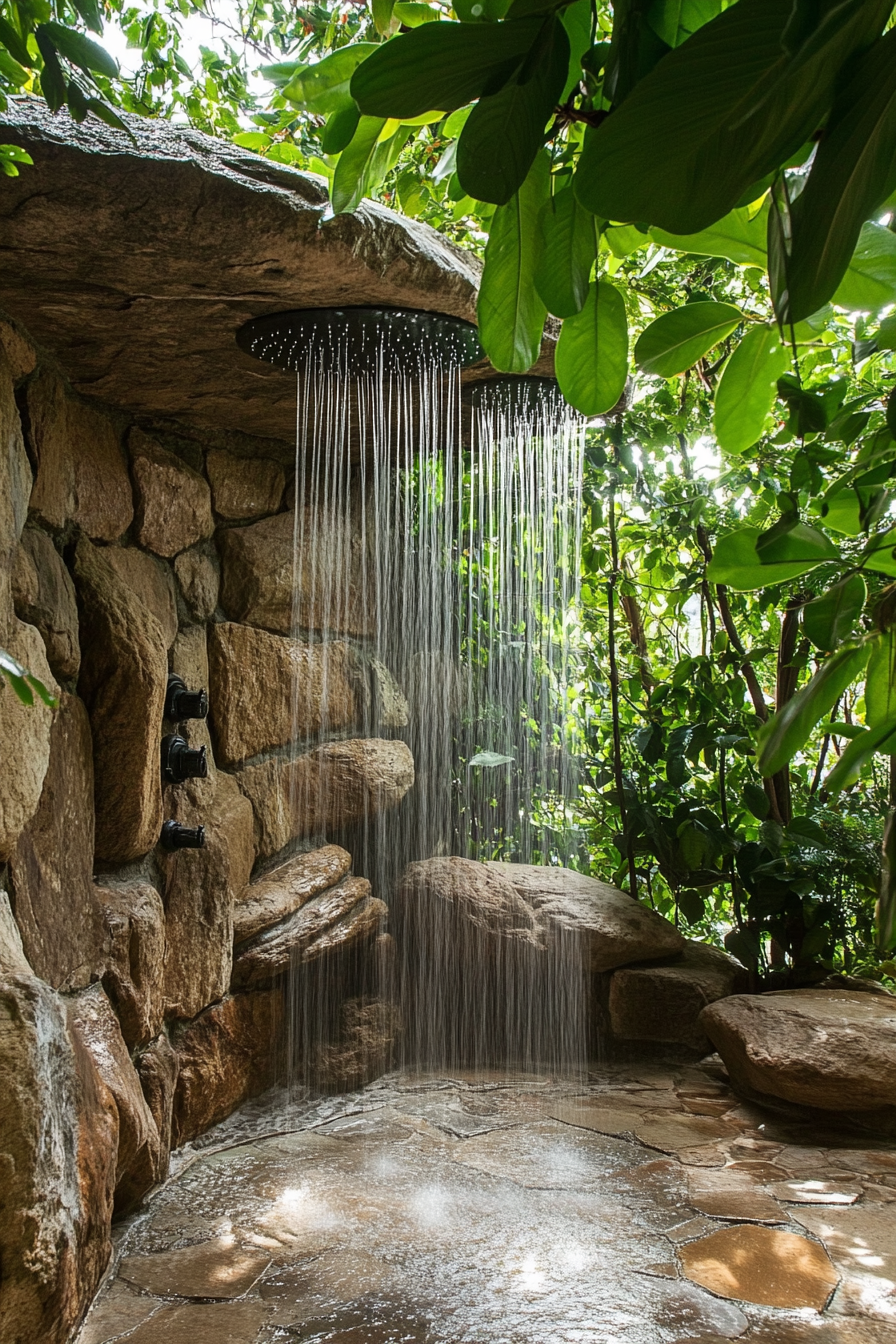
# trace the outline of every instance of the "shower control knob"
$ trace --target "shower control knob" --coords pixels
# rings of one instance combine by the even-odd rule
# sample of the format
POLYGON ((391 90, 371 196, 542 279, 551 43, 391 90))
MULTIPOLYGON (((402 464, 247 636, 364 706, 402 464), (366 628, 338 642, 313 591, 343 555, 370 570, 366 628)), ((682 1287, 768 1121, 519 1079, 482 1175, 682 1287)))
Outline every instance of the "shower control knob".
POLYGON ((205 844, 205 829, 201 825, 194 828, 187 827, 174 820, 166 820, 163 824, 160 838, 162 847, 169 851, 204 848, 205 844))
POLYGON ((190 691, 181 677, 176 674, 170 674, 168 678, 164 712, 165 717, 174 722, 180 722, 189 719, 205 719, 208 714, 208 698, 205 690, 190 691))
POLYGON ((206 778, 208 771, 205 745, 192 749, 182 736, 174 734, 163 737, 161 748, 162 776, 167 783, 179 783, 192 778, 206 778))

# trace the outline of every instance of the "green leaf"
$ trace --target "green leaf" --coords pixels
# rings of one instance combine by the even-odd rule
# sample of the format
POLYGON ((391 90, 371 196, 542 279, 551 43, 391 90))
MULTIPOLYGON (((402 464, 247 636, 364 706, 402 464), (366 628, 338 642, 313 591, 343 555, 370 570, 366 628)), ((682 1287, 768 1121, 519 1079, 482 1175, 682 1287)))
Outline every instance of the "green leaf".
POLYGON ((853 311, 861 310, 875 313, 896 300, 896 236, 888 228, 869 221, 862 226, 858 245, 845 275, 831 299, 835 304, 853 311))
POLYGON ((863 770, 870 762, 875 753, 896 754, 896 714, 871 728, 861 732, 850 741, 839 760, 824 780, 824 786, 829 794, 835 794, 857 782, 863 770))
POLYGON ((715 392, 713 424, 719 445, 729 453, 740 454, 750 447, 761 437, 767 418, 775 403, 778 379, 789 365, 790 356, 775 326, 758 325, 750 328, 727 362, 715 392))
POLYGON ((242 132, 232 137, 232 143, 238 146, 258 151, 268 147, 272 142, 270 136, 265 133, 260 131, 250 132, 242 132))
POLYGON ((375 28, 380 34, 387 35, 392 27, 392 16, 394 0, 370 0, 371 10, 375 28))
POLYGON ((321 136, 321 148, 325 154, 340 154, 349 145, 357 130, 360 120, 360 112, 353 100, 342 105, 330 114, 321 136))
POLYGON ((807 684, 760 728, 757 739, 759 769, 765 777, 775 774, 789 764, 806 743, 817 723, 828 714, 842 694, 862 672, 868 656, 868 648, 865 644, 844 647, 826 659, 807 684))
POLYGON ((32 68, 34 63, 24 40, 13 25, 7 18, 0 16, 0 40, 18 64, 25 67, 32 68))
POLYGON ((564 320, 555 354, 555 370, 561 392, 570 405, 587 417, 601 415, 616 405, 625 388, 628 371, 628 330, 624 297, 608 280, 590 283, 585 305, 580 312, 564 320))
POLYGON ((7 176, 14 177, 19 175, 18 163, 33 164, 33 160, 28 153, 17 146, 6 144, 0 144, 0 170, 7 176))
POLYGON ((886 414, 886 423, 892 437, 896 440, 896 388, 890 394, 887 401, 886 414))
POLYGON ((749 782, 744 786, 743 795, 744 805, 756 819, 763 821, 767 819, 770 809, 770 803, 764 789, 759 785, 749 782))
POLYGON ((804 632, 816 647, 826 652, 833 652, 853 631, 867 599, 867 586, 861 574, 853 574, 804 606, 802 610, 802 620, 804 632))
POLYGON ((694 924, 700 922, 705 916, 705 902, 697 890, 690 888, 679 893, 677 900, 678 907, 688 924, 694 924))
POLYGON ((874 727, 896 715, 896 634, 886 631, 871 641, 871 650, 866 674, 865 693, 865 722, 870 727, 874 727))
POLYGON ((60 23, 53 21, 39 25, 34 35, 39 38, 39 34, 43 33, 48 36, 58 52, 66 59, 86 72, 98 73, 112 79, 117 79, 119 74, 118 64, 104 49, 83 34, 60 23))
POLYGON ((107 125, 126 134, 135 145, 136 139, 131 129, 117 113, 104 102, 96 98, 88 98, 87 107, 90 112, 107 125))
POLYGON ((355 71, 370 55, 383 49, 378 44, 361 42, 341 48, 315 64, 299 66, 283 89, 283 96, 291 103, 315 114, 326 115, 351 104, 350 83, 355 71))
POLYGON ((737 591, 752 591, 778 584, 808 573, 826 560, 839 559, 839 551, 819 532, 800 524, 800 528, 782 540, 774 555, 763 560, 757 550, 757 543, 763 535, 758 528, 743 528, 723 536, 717 541, 713 557, 707 569, 707 578, 712 582, 723 584, 737 591))
POLYGON ((576 90, 582 78, 582 59, 591 46, 592 13, 591 0, 575 0, 560 11, 560 18, 566 30, 570 44, 570 59, 566 82, 560 96, 559 102, 563 105, 576 90))
POLYGON ((335 214, 353 211, 363 199, 368 168, 377 146, 379 136, 386 124, 386 118, 362 117, 352 140, 342 153, 337 163, 332 183, 331 198, 332 209, 335 214))
POLYGON ((709 228, 690 235, 676 235, 657 228, 650 229, 650 237, 660 245, 690 254, 722 257, 739 264, 765 268, 767 257, 766 239, 769 204, 767 199, 760 210, 752 212, 747 208, 735 209, 709 228))
POLYGON ((654 320, 642 333, 635 346, 635 361, 644 372, 669 378, 681 373, 692 366, 720 341, 730 334, 742 320, 741 312, 731 304, 708 301, 698 301, 683 306, 654 320))
POLYGON ((885 574, 891 577, 896 577, 896 527, 874 538, 863 560, 866 567, 876 572, 885 574))
POLYGON ((75 9, 90 30, 101 35, 103 31, 102 14, 97 0, 73 0, 75 9))
POLYGON ((481 201, 504 205, 520 187, 544 142, 545 128, 561 95, 568 71, 570 54, 569 39, 560 19, 552 15, 545 23, 519 74, 495 94, 481 97, 473 109, 460 135, 457 151, 457 174, 464 192, 481 201))
POLYGON ((393 7, 393 14, 405 27, 415 28, 427 23, 438 21, 440 17, 439 11, 424 3, 419 0, 395 0, 393 7))
POLYGON ((545 21, 542 15, 496 24, 433 22, 396 37, 378 47, 355 71, 349 87, 363 114, 404 120, 436 107, 450 112, 502 87, 516 71, 538 37, 545 21))
POLYGON ((829 844, 828 838, 821 826, 810 818, 806 816, 796 816, 786 828, 787 837, 799 843, 808 843, 816 848, 827 848, 829 844))
POLYGON ((651 0, 647 13, 647 22, 660 38, 670 47, 677 47, 696 31, 716 16, 722 9, 721 0, 651 0))
POLYGON ((636 225, 619 225, 606 228, 603 235, 604 240, 613 256, 623 259, 639 249, 649 246, 652 240, 650 233, 644 233, 636 225))
POLYGON ((455 0, 453 7, 458 18, 465 23, 477 23, 496 22, 504 18, 510 6, 510 0, 455 0))
POLYGON ((588 294, 589 276, 597 253, 596 220, 580 206, 570 185, 557 192, 543 209, 541 215, 543 251, 535 277, 536 287, 549 312, 560 318, 570 317, 581 310, 588 294))
POLYGON ((468 763, 470 767, 494 767, 514 763, 515 758, 512 756, 489 751, 481 751, 473 756, 468 763))
POLYGON ((40 26, 35 32, 35 38, 44 63, 40 73, 40 81, 41 91, 51 111, 56 112, 66 103, 66 81, 56 53, 55 47, 48 33, 40 26))
POLYGON ((478 300, 479 331, 483 346, 495 368, 502 372, 525 373, 539 355, 546 309, 535 288, 534 277, 540 260, 541 244, 539 217, 550 191, 549 160, 543 151, 537 157, 524 184, 510 202, 495 209, 491 224, 478 300))

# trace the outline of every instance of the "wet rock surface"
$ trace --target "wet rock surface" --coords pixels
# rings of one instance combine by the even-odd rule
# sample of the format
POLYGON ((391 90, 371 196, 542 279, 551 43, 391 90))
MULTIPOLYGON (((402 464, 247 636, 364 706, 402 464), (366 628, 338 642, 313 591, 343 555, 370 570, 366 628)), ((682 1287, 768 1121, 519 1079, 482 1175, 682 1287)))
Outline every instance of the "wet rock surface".
POLYGON ((76 677, 80 666, 80 649, 75 588, 64 562, 49 537, 39 529, 30 528, 23 531, 12 574, 12 590, 16 614, 21 620, 37 627, 45 642, 48 661, 55 675, 63 679, 76 677))
MULTIPOLYGON (((50 757, 50 741, 54 712, 35 697, 35 705, 25 706, 14 694, 4 694, 0 698, 0 740, 3 744, 5 759, 16 762, 16 769, 0 769, 0 859, 8 859, 20 835, 37 810, 41 797, 50 757)), ((13 618, 7 631, 4 648, 43 682, 52 695, 59 690, 47 663, 43 641, 37 629, 13 618)))
POLYGON ((214 510, 221 517, 230 520, 252 520, 277 512, 280 507, 285 486, 285 474, 282 466, 277 462, 260 458, 241 458, 222 450, 212 449, 206 457, 206 469, 211 485, 214 510))
POLYGON ((623 1040, 677 1043, 705 1053, 711 1049, 709 1040, 697 1020, 702 1009, 713 1002, 747 989, 747 973, 740 963, 721 949, 689 941, 681 958, 667 965, 626 967, 616 970, 611 979, 609 993, 609 1018, 614 1037, 623 1040))
POLYGON ((336 845, 329 845, 296 856, 267 873, 260 879, 244 888, 237 900, 234 910, 234 940, 236 944, 242 943, 294 913, 315 896, 340 882, 351 871, 352 857, 347 851, 336 845))

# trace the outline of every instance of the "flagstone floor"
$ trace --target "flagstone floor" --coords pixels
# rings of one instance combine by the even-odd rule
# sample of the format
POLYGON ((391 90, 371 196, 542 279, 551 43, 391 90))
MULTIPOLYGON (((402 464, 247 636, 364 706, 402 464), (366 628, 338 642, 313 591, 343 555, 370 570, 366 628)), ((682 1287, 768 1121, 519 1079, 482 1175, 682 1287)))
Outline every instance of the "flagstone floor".
POLYGON ((785 1121, 738 1101, 711 1066, 631 1065, 607 1068, 579 1084, 546 1082, 535 1077, 389 1076, 350 1096, 289 1104, 277 1093, 252 1103, 177 1157, 178 1172, 142 1212, 119 1231, 117 1260, 79 1336, 78 1344, 515 1344, 708 1344, 735 1339, 772 1344, 896 1344, 896 1146, 785 1121))

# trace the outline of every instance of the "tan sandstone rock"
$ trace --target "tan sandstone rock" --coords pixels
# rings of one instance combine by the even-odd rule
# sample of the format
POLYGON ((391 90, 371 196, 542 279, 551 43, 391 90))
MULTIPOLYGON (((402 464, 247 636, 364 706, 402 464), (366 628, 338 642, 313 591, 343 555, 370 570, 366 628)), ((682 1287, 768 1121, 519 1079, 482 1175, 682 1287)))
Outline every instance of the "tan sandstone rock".
POLYGON ((178 555, 174 562, 175 573, 186 605, 194 619, 204 621, 211 617, 217 608, 219 587, 219 573, 216 565, 204 550, 193 548, 178 555))
POLYGON ((121 580, 143 603, 156 618, 161 626, 166 647, 170 648, 177 633, 178 627, 174 582, 170 569, 155 558, 133 547, 109 547, 102 552, 121 580))
POLYGON ((352 859, 347 851, 335 845, 329 845, 293 857, 245 888, 238 897, 234 910, 234 943, 238 944, 254 937, 264 929, 278 923, 299 909, 315 896, 340 882, 350 872, 352 859))
POLYGON ((9 863, 16 915, 27 954, 36 974, 58 989, 69 990, 85 986, 102 971, 108 946, 97 891, 93 882, 94 836, 94 785, 92 739, 86 710, 80 699, 62 692, 60 707, 51 731, 49 764, 38 809, 20 836, 9 863))
MULTIPOLYGON (((17 373, 4 352, 0 357, 0 640, 5 639, 8 625, 12 617, 10 582, 16 549, 26 521, 32 486, 32 473, 25 446, 15 394, 14 383, 17 373)), ((3 329, 10 330, 5 323, 3 329)))
MULTIPOLYGON (((0 746, 4 767, 0 772, 0 860, 9 858, 22 831, 37 809, 41 796, 50 756, 50 737, 54 712, 35 695, 33 706, 24 706, 4 679, 0 679, 0 746)), ((54 696, 59 690, 46 659, 44 643, 37 629, 12 618, 5 637, 5 648, 19 663, 40 679, 54 696)))
POLYGON ((93 731, 96 814, 96 855, 108 863, 124 863, 147 853, 157 841, 161 825, 160 739, 168 670, 165 638, 157 619, 121 580, 103 553, 82 536, 76 547, 74 569, 82 613, 82 665, 79 690, 87 705, 93 731))
POLYGON ((311 1061, 311 1075, 314 1085, 326 1091, 345 1092, 363 1087, 390 1067, 394 1049, 401 1028, 400 1015, 395 1004, 384 998, 353 998, 342 1004, 338 1031, 334 1039, 317 1046, 311 1061))
POLYGON ((142 431, 132 429, 129 439, 137 503, 136 519, 138 540, 141 545, 161 556, 170 558, 212 534, 214 528, 209 487, 206 480, 180 459, 142 431))
POLYGON ((357 722, 359 692, 363 694, 361 665, 353 648, 345 642, 309 644, 244 625, 224 623, 213 626, 209 635, 212 718, 218 759, 224 766, 238 764, 263 751, 297 740, 347 729, 357 722))
POLYGON ((283 975, 291 966, 312 964, 336 951, 373 941, 382 930, 387 913, 385 903, 370 896, 370 885, 367 879, 348 877, 336 886, 316 895, 293 914, 236 947, 231 984, 233 989, 247 989, 270 983, 283 975))
POLYGON ((241 458, 223 450, 213 449, 207 454, 206 467, 211 486, 215 512, 227 520, 251 520, 275 513, 280 507, 285 486, 285 475, 282 467, 276 462, 259 457, 241 458))
POLYGON ((191 827, 202 823, 207 834, 204 849, 178 851, 164 857, 166 929, 165 977, 166 1016, 192 1018, 226 993, 230 980, 233 945, 233 908, 236 897, 247 885, 254 860, 252 809, 229 775, 218 774, 212 800, 197 806, 192 784, 171 791, 170 816, 191 827))
POLYGON ((178 1059, 179 1070, 174 1105, 173 1146, 181 1146, 223 1119, 246 1099, 267 1089, 276 1081, 282 1068, 282 1039, 285 1015, 285 995, 281 989, 229 995, 177 1030, 173 1043, 178 1059))
POLYGON ((679 1254, 686 1276, 719 1296, 780 1308, 814 1308, 817 1312, 823 1309, 839 1278, 823 1246, 797 1234, 759 1226, 740 1225, 725 1228, 680 1247, 679 1254))
POLYGON ((517 891, 507 874, 505 864, 488 865, 460 857, 446 857, 411 863, 402 876, 397 895, 405 919, 411 924, 427 923, 433 916, 441 926, 446 921, 455 930, 450 940, 454 946, 495 956, 508 944, 525 945, 536 951, 542 951, 542 935, 531 906, 517 891))
POLYGON ((125 886, 96 888, 96 897, 100 904, 109 947, 102 979, 103 986, 117 1013, 123 1037, 130 1050, 145 1045, 161 1030, 164 1013, 165 913, 160 894, 146 881, 125 886))
POLYGON ((791 990, 755 996, 739 995, 710 1005, 700 1014, 700 1025, 722 1057, 736 1089, 780 1098, 786 1101, 827 1110, 859 1112, 896 1107, 896 998, 841 990, 791 990))
POLYGON ((708 1004, 746 990, 747 973, 735 959, 717 948, 689 941, 681 959, 669 964, 619 968, 612 974, 609 993, 610 1024, 614 1036, 622 1040, 665 1042, 684 1045, 706 1054, 710 1048, 709 1039, 697 1022, 700 1013, 708 1004))
POLYGON ((116 429, 106 417, 92 407, 70 398, 56 375, 42 373, 28 384, 27 401, 32 449, 38 464, 30 506, 35 515, 52 528, 60 529, 72 520, 93 540, 114 541, 123 534, 133 520, 133 499, 127 468, 116 429))
POLYGON ((15 919, 7 892, 0 888, 0 977, 15 975, 32 976, 33 970, 24 951, 20 931, 15 919))
POLYGON ((162 1033, 135 1056, 134 1063, 147 1104, 155 1122, 159 1136, 159 1175, 162 1180, 167 1172, 169 1156, 172 1144, 172 1122, 174 1098, 178 1074, 178 1057, 167 1036, 162 1033))
POLYGON ((237 776, 239 786, 251 801, 255 815, 257 851, 262 858, 275 854, 297 835, 325 835, 373 817, 398 805, 414 782, 413 757, 402 741, 381 739, 354 739, 329 743, 290 762, 270 761, 241 770, 237 776))
POLYGON ((36 351, 16 324, 3 320, 0 324, 0 344, 12 377, 17 381, 33 372, 37 363, 36 351))
POLYGON ((48 535, 37 529, 28 528, 23 534, 18 548, 12 573, 12 590, 16 613, 20 619, 37 627, 45 642, 48 661, 55 675, 61 679, 76 678, 80 665, 80 651, 77 607, 74 584, 64 563, 48 535))

